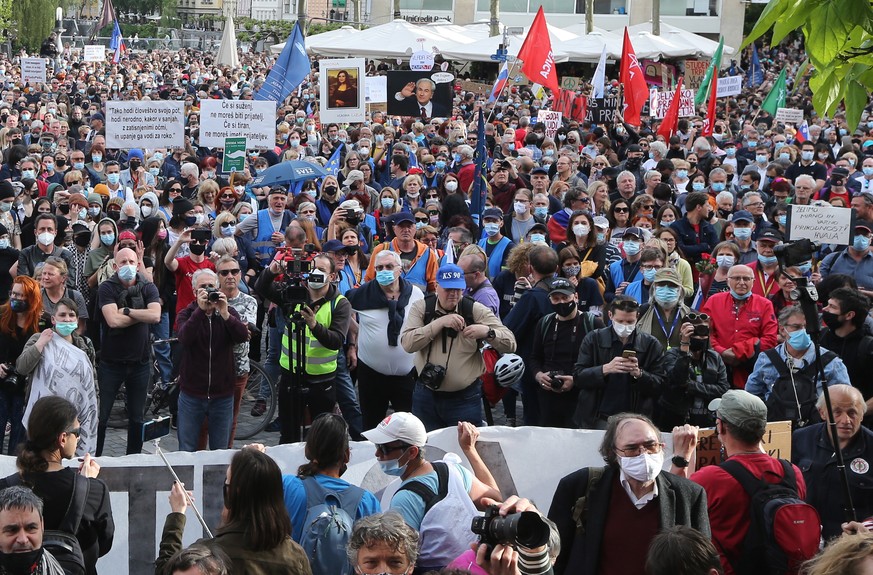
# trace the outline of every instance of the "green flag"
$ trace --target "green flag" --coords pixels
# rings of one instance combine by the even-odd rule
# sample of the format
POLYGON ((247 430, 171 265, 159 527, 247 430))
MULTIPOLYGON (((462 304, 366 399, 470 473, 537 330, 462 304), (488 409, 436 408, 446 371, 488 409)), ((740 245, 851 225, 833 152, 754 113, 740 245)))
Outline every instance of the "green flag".
POLYGON ((720 37, 719 44, 709 66, 706 71, 701 84, 695 95, 695 106, 700 106, 705 100, 709 91, 709 86, 715 70, 719 69, 721 64, 724 38, 720 37))
POLYGON ((773 87, 761 105, 761 109, 767 111, 772 115, 776 114, 778 108, 785 107, 787 91, 786 86, 786 69, 783 68, 773 87))

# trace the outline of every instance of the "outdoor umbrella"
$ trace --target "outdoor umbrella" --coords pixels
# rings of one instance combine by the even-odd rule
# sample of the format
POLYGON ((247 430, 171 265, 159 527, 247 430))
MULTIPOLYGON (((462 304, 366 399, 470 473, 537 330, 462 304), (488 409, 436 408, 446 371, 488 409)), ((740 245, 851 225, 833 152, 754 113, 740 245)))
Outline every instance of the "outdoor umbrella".
POLYGON ((318 164, 301 160, 290 160, 275 165, 267 169, 253 180, 252 186, 257 187, 263 187, 281 184, 291 184, 324 177, 330 174, 318 164))

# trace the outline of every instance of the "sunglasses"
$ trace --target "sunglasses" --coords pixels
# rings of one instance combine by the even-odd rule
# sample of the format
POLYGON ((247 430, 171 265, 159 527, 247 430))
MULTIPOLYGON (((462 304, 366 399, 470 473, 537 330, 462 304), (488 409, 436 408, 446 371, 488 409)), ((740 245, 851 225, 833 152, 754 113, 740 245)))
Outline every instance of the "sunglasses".
POLYGON ((429 222, 429 218, 415 218, 415 221, 418 222, 427 223, 429 222))
POLYGON ((221 227, 224 228, 230 227, 236 224, 236 221, 228 221, 226 222, 221 224, 221 227))
POLYGON ((627 213, 629 212, 629 208, 615 208, 614 212, 615 211, 617 213, 627 213))
POLYGON ((236 269, 232 269, 222 270, 218 272, 220 276, 225 277, 231 275, 238 275, 242 269, 238 268, 234 268, 236 269))
POLYGON ((81 436, 81 427, 78 427, 73 429, 65 431, 65 433, 71 434, 76 436, 77 438, 81 436))
POLYGON ((208 242, 208 240, 194 240, 192 239, 190 243, 193 244, 202 245, 206 245, 208 242))
POLYGON ((218 197, 221 199, 235 199, 235 196, 232 194, 224 194, 218 197))
POLYGON ((708 321, 710 319, 708 314, 702 313, 695 313, 691 312, 693 313, 688 313, 685 317, 686 320, 690 322, 704 321, 708 321))
POLYGON ((181 188, 171 188, 167 191, 172 194, 173 193, 181 194, 182 191, 181 188))

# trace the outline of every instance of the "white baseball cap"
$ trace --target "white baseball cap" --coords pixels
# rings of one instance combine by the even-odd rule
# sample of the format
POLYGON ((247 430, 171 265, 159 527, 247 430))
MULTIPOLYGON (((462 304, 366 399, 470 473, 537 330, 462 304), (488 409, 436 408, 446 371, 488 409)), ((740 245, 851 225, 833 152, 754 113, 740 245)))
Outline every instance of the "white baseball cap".
POLYGON ((382 420, 376 428, 361 433, 365 438, 377 445, 400 441, 410 445, 420 447, 425 445, 427 440, 427 434, 424 424, 413 414, 406 412, 395 412, 382 420))

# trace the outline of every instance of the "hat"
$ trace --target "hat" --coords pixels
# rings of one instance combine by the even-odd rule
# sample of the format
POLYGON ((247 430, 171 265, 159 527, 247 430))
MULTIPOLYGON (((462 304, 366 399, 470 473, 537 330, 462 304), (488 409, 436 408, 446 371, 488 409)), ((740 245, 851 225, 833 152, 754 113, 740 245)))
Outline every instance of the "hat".
POLYGON ((102 207, 102 196, 95 192, 91 192, 93 193, 88 194, 87 199, 89 204, 95 203, 96 204, 100 204, 102 207))
POLYGON ((610 225, 609 221, 606 217, 602 216, 597 216, 593 218, 594 225, 599 228, 608 229, 610 225))
POLYGON ((671 283, 679 287, 682 287, 682 282, 676 270, 672 268, 665 267, 658 270, 655 275, 654 283, 665 282, 671 283))
POLYGON ((361 203, 356 199, 349 199, 343 201, 339 206, 340 209, 346 209, 357 210, 361 209, 361 203))
POLYGON ((528 230, 528 234, 539 231, 537 232, 547 233, 548 231, 547 226, 544 224, 540 223, 536 223, 528 230))
POLYGON ((489 218, 497 219, 502 221, 504 215, 502 211, 498 208, 493 207, 491 208, 486 208, 483 213, 482 218, 483 221, 489 218))
POLYGON ((172 213, 174 217, 184 217, 185 213, 189 211, 194 209, 194 205, 191 201, 186 198, 182 197, 177 197, 173 202, 173 206, 172 213))
POLYGON ((118 236, 118 241, 127 240, 137 240, 136 234, 133 231, 127 230, 121 232, 118 236))
POLYGON ((637 144, 632 144, 627 147, 627 153, 638 152, 642 152, 642 147, 637 144))
POLYGON ((767 421, 767 406, 760 398, 744 390, 733 389, 726 392, 721 398, 717 398, 711 401, 708 407, 710 411, 715 411, 718 418, 723 420, 734 426, 750 431, 764 431, 767 421))
POLYGON ((285 187, 281 186, 273 186, 275 187, 271 187, 268 193, 268 197, 270 195, 276 194, 287 195, 287 190, 285 187))
POLYGON ((73 234, 86 233, 90 234, 90 230, 87 225, 78 222, 72 225, 72 230, 73 234))
POLYGON ((861 220, 857 220, 855 226, 855 230, 861 228, 866 230, 869 232, 873 232, 873 223, 867 221, 861 220))
POLYGON ((735 212, 732 217, 730 221, 734 222, 741 221, 751 222, 754 223, 754 216, 749 212, 745 210, 740 210, 735 212))
POLYGON ((142 162, 144 158, 143 150, 134 148, 128 151, 128 161, 134 159, 138 159, 142 162))
POLYGON ((0 181, 0 200, 6 199, 10 199, 15 197, 15 191, 11 183, 6 180, 2 180, 4 181, 0 181))
POLYGON ((392 225, 397 225, 404 222, 414 223, 415 221, 413 215, 409 212, 402 211, 397 213, 392 216, 391 221, 392 225))
POLYGON ((414 446, 420 447, 425 445, 427 440, 427 434, 424 424, 413 414, 406 412, 395 412, 382 420, 375 428, 361 433, 366 439, 377 445, 399 441, 414 446))
POLYGON ((781 243, 784 239, 782 234, 778 230, 770 229, 766 229, 757 236, 757 241, 771 241, 775 243, 781 243))
POLYGON ((548 169, 544 167, 535 167, 535 168, 531 170, 530 174, 533 175, 548 175, 548 169))
POLYGON ((99 111, 90 116, 89 120, 94 121, 92 120, 97 120, 105 122, 105 118, 103 114, 99 111))
POLYGON ((548 281, 549 290, 549 294, 556 293, 572 296, 576 292, 574 286, 566 278, 560 277, 555 277, 548 281))
POLYGON ((444 289, 466 289, 465 275, 463 270, 455 264, 447 263, 440 267, 437 274, 437 284, 444 289))
POLYGON ((86 198, 82 193, 72 193, 68 199, 70 205, 82 205, 87 206, 89 202, 86 198))
POLYGON ((644 234, 641 228, 637 227, 629 227, 624 231, 623 237, 630 235, 641 239, 644 238, 644 234))
POLYGON ((322 252, 335 252, 340 251, 347 247, 348 247, 339 240, 334 239, 326 242, 322 245, 322 252))
POLYGON ((101 183, 94 186, 94 193, 95 193, 101 196, 109 196, 109 187, 105 184, 101 183))
POLYGON ((848 170, 845 168, 840 167, 836 167, 832 170, 831 174, 831 178, 835 177, 833 176, 838 176, 843 178, 847 178, 849 174, 848 170))
POLYGON ((350 170, 348 174, 345 179, 345 182, 364 181, 364 175, 362 171, 357 169, 353 170, 350 170))

